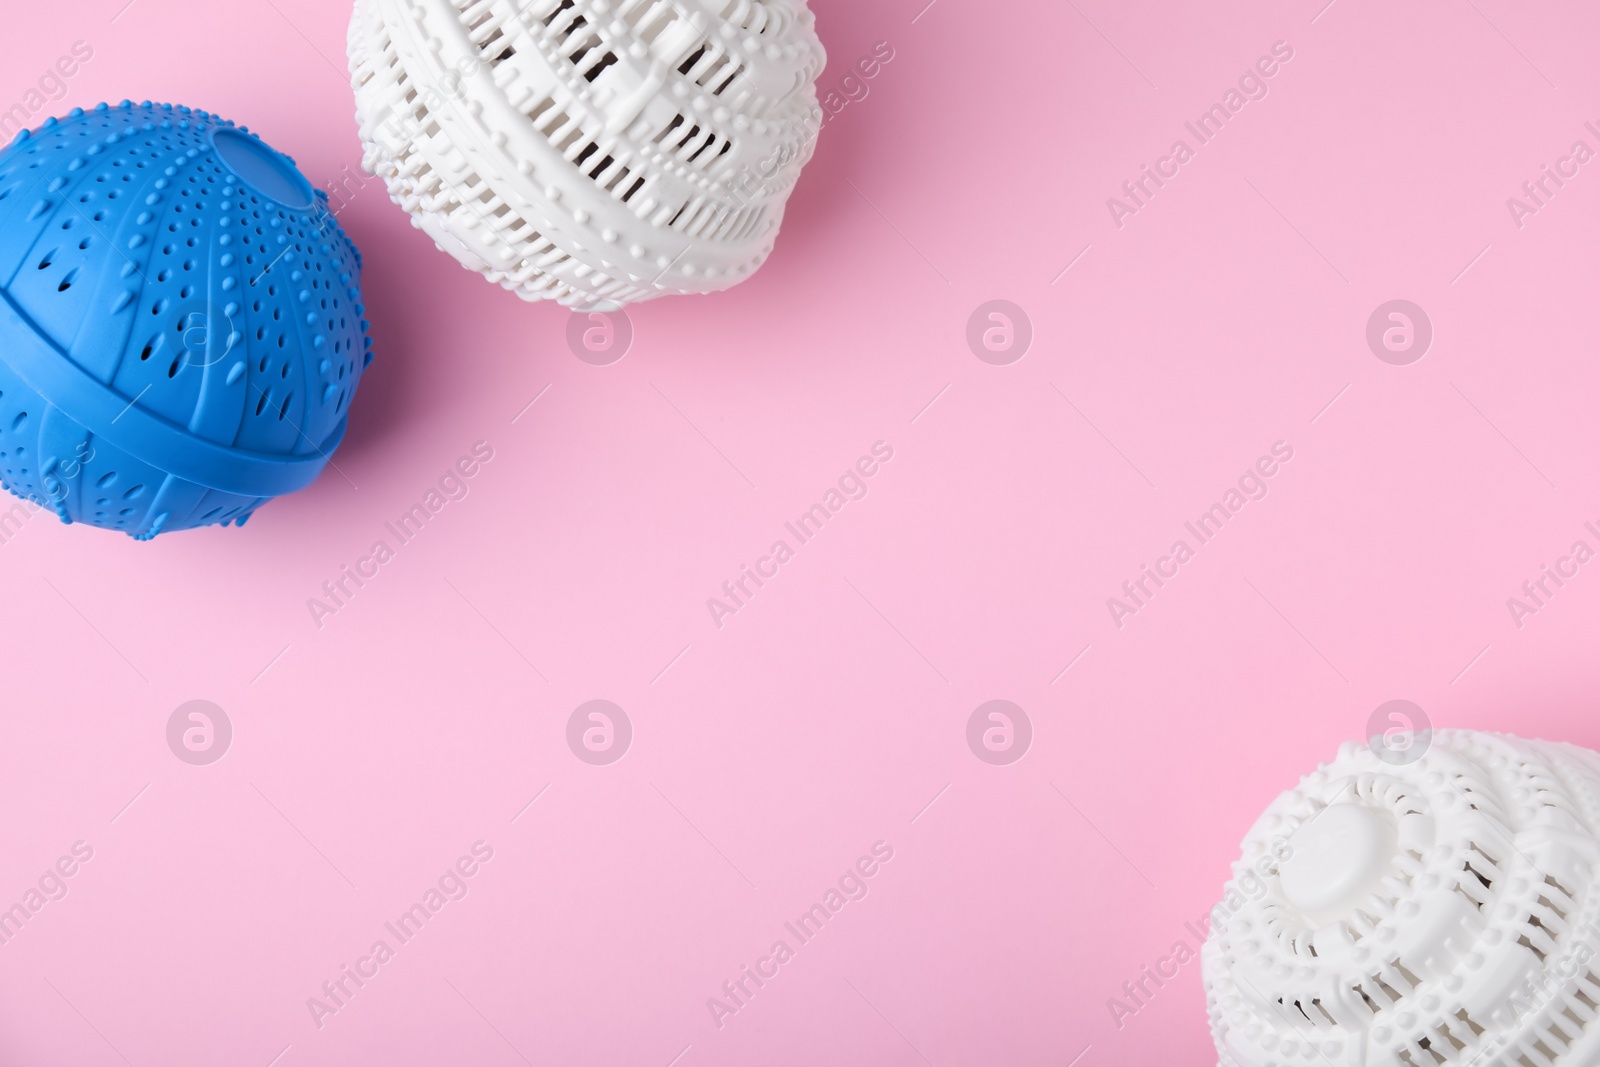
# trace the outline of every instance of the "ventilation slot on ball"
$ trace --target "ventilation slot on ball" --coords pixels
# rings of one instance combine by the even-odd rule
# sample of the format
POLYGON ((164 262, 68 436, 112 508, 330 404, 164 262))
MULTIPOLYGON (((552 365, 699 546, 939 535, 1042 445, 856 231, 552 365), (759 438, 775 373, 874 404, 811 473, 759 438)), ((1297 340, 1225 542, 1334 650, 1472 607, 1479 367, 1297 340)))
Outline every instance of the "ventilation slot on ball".
POLYGON ((700 87, 708 89, 715 95, 721 95, 746 69, 744 65, 726 53, 709 44, 703 44, 678 66, 678 72, 700 87))
POLYGON ((1600 977, 1590 970, 1576 984, 1577 988, 1564 995, 1559 989, 1548 991, 1536 990, 1534 994, 1539 1000, 1538 1006, 1544 1006, 1546 997, 1551 1001, 1540 1016, 1541 1022, 1533 1036, 1521 1043, 1516 1063, 1528 1067, 1545 1067, 1546 1063, 1565 1063, 1564 1058, 1583 1039, 1596 1018, 1595 997, 1600 994, 1600 977))
POLYGON ((404 98, 405 102, 410 108, 410 113, 412 120, 424 136, 429 137, 437 136, 441 130, 430 110, 421 99, 415 88, 409 88, 404 98))
POLYGON ((1392 960, 1386 972, 1372 975, 1363 982, 1352 986, 1353 990, 1374 1015, 1393 1009, 1408 995, 1413 992, 1419 983, 1397 960, 1392 960))
POLYGON ((506 38, 500 23, 494 19, 490 2, 471 3, 461 11, 461 20, 467 27, 472 40, 482 56, 493 66, 515 55, 515 50, 506 38))
POLYGON ((697 166, 703 170, 732 151, 734 146, 731 141, 718 137, 716 133, 688 120, 680 113, 675 116, 664 129, 655 136, 655 143, 675 152, 678 161, 697 166))
POLYGON ((742 29, 762 34, 781 34, 784 27, 781 14, 772 10, 760 0, 729 0, 719 17, 742 29))
POLYGON ((1307 1025, 1314 1028, 1337 1027, 1337 1021, 1324 1007, 1320 998, 1286 1000, 1280 997, 1278 1001, 1283 1016, 1299 1027, 1307 1025))
POLYGON ((581 135, 580 121, 570 115, 560 107, 555 107, 536 126, 553 148, 565 155, 570 162, 588 143, 581 135))
POLYGON ((1558 948, 1558 943, 1566 932, 1568 911, 1551 898, 1556 897, 1565 900, 1569 908, 1570 902, 1553 878, 1547 877, 1546 884, 1551 892, 1538 898, 1537 909, 1529 914, 1523 924, 1523 931, 1517 939, 1519 944, 1533 952, 1542 965, 1558 948))
POLYGON ((558 16, 574 9, 576 5, 574 0, 535 0, 530 6, 530 10, 534 17, 542 21, 545 26, 551 26, 558 16))
POLYGON ((582 74, 586 81, 593 82, 604 69, 619 62, 616 55, 610 51, 600 52, 604 45, 599 35, 592 31, 584 32, 590 24, 581 16, 577 16, 560 29, 552 28, 562 44, 559 50, 582 74))
POLYGON ((1494 820, 1500 829, 1505 827, 1505 815, 1498 802, 1484 789, 1483 785, 1466 775, 1458 772, 1453 777, 1455 790, 1467 801, 1471 810, 1480 812, 1494 820))
POLYGON ((571 0, 564 0, 561 6, 542 18, 546 37, 556 42, 558 52, 576 67, 587 81, 592 82, 606 69, 620 62, 617 55, 605 47, 604 41, 585 16, 576 10, 571 0))
MULTIPOLYGON (((626 0, 621 9, 621 15, 645 45, 653 45, 660 35, 679 20, 679 15, 670 0, 626 0)), ((561 0, 562 6, 571 6, 571 0, 561 0)))
POLYGON ((1491 892, 1495 881, 1499 876, 1499 863, 1476 843, 1468 845, 1468 856, 1463 864, 1461 876, 1456 881, 1455 890, 1471 901, 1480 912, 1491 899, 1491 892))
POLYGON ((1441 1023, 1430 1035, 1417 1038, 1410 1048, 1400 1050, 1398 1055, 1400 1062, 1410 1067, 1444 1067, 1458 1062, 1469 1046, 1445 1024, 1441 1023))

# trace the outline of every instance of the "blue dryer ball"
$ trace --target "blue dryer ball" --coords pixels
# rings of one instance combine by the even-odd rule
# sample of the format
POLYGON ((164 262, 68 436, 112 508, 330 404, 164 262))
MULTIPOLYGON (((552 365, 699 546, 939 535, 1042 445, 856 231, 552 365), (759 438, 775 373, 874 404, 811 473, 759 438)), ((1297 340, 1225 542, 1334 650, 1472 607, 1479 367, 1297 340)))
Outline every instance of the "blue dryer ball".
POLYGON ((256 135, 199 109, 125 102, 50 120, 0 152, 0 485, 61 517, 149 539, 163 532, 246 522, 264 502, 307 486, 318 477, 343 438, 352 397, 371 354, 359 284, 361 256, 328 210, 328 198, 256 135))

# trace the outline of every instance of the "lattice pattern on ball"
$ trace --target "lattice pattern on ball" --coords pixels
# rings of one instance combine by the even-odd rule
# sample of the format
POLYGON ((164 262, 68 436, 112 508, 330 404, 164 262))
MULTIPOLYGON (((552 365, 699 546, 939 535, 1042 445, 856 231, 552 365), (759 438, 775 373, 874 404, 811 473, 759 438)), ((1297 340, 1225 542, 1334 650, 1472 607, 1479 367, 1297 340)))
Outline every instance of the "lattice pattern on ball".
POLYGON ((360 256, 303 177, 250 132, 203 110, 126 101, 49 120, 0 153, 0 485, 61 517, 149 539, 164 531, 246 522, 263 503, 315 480, 342 439, 351 400, 371 354, 359 289, 360 256), (293 202, 280 202, 230 168, 241 165, 293 202))
POLYGON ((812 152, 822 116, 813 85, 826 60, 804 0, 357 0, 348 46, 367 170, 383 178, 392 197, 444 251, 522 297, 600 311, 661 296, 723 290, 747 278, 770 255, 789 194, 812 152))
POLYGON ((1420 761, 1392 766, 1367 746, 1351 745, 1276 801, 1248 835, 1203 956, 1212 1027, 1223 1067, 1594 1067, 1600 1060, 1600 892, 1595 882, 1600 822, 1600 755, 1571 746, 1462 731, 1439 731, 1420 761))

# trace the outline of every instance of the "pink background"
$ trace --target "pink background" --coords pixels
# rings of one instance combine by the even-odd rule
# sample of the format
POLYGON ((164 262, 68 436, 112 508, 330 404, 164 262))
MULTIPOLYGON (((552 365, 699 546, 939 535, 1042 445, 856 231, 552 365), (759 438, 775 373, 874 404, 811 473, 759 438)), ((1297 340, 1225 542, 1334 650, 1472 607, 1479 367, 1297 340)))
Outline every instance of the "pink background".
MULTIPOLYGON (((377 355, 335 472, 244 528, 167 536, 150 545, 36 516, 0 549, 7 693, 0 763, 0 904, 10 904, 80 839, 95 856, 0 954, 0 1063, 106 1065, 433 1063, 1036 1065, 1213 1062, 1196 964, 1118 1029, 1106 1005, 1218 898, 1239 840, 1260 809, 1394 697, 1418 701, 1435 722, 1600 745, 1600 567, 1592 564, 1519 630, 1505 602, 1600 520, 1594 306, 1600 163, 1591 163, 1519 230, 1505 202, 1600 122, 1599 8, 1577 0, 1138 2, 812 0, 832 60, 823 89, 884 40, 897 56, 826 132, 768 268, 737 291, 635 308, 632 352, 609 368, 574 358, 560 308, 523 305, 438 254, 372 181, 341 216, 363 250, 377 355), (1296 454, 1254 502, 1119 631, 1105 603, 1280 439, 1296 454), (880 439, 895 458, 744 610, 717 630, 705 604, 880 439), (1295 50, 1269 88, 1119 230, 1105 204, 1280 39, 1295 50), (480 440, 496 455, 456 502, 319 631, 306 605, 480 440), (306 1004, 479 839, 495 858, 320 1030, 306 1004), (895 858, 720 1030, 706 1005, 879 840, 895 858), (1426 359, 1402 368, 1378 361, 1364 340, 1372 310, 1399 297, 1424 307, 1437 333, 1426 359), (1032 717, 1032 751, 1008 768, 980 763, 965 742, 968 716, 990 699, 1014 700, 1032 717), (1024 307, 1037 334, 1025 359, 1004 368, 978 361, 964 339, 969 315, 992 298, 1024 307), (567 716, 596 697, 626 708, 636 735, 621 763, 589 767, 566 747, 567 716), (192 698, 223 706, 236 733, 224 760, 193 768, 166 748, 167 717, 192 698)), ((19 101, 79 39, 96 53, 49 111, 127 97, 188 102, 255 127, 323 185, 360 159, 342 54, 348 4, 313 0, 68 0, 11 9, 0 42, 0 109, 19 101)))

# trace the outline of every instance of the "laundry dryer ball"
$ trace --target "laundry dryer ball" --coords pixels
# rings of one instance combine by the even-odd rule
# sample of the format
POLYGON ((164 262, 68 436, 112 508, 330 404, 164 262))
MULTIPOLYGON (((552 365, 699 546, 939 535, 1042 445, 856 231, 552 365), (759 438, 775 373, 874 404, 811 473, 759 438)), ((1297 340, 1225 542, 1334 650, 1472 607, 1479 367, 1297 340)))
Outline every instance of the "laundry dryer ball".
POLYGON ((144 541, 165 532, 215 525, 243 525, 263 503, 307 486, 320 475, 343 438, 352 399, 371 355, 359 284, 361 256, 328 211, 326 195, 315 190, 290 161, 247 130, 202 110, 129 101, 49 120, 0 152, 0 480, 8 490, 68 521, 119 530, 144 541))
POLYGON ((436 243, 466 266, 527 300, 554 300, 573 308, 602 312, 665 295, 715 292, 746 280, 771 254, 790 193, 812 152, 823 117, 813 85, 826 60, 804 0, 357 0, 349 35, 349 55, 366 170, 383 178, 391 196, 436 243))
POLYGON ((1222 903, 1215 908, 1202 962, 1212 1027, 1222 1067, 1593 1067, 1600 1062, 1600 892, 1596 877, 1600 851, 1600 756, 1577 746, 1442 729, 1400 757, 1381 743, 1350 745, 1275 801, 1249 834, 1222 903))

